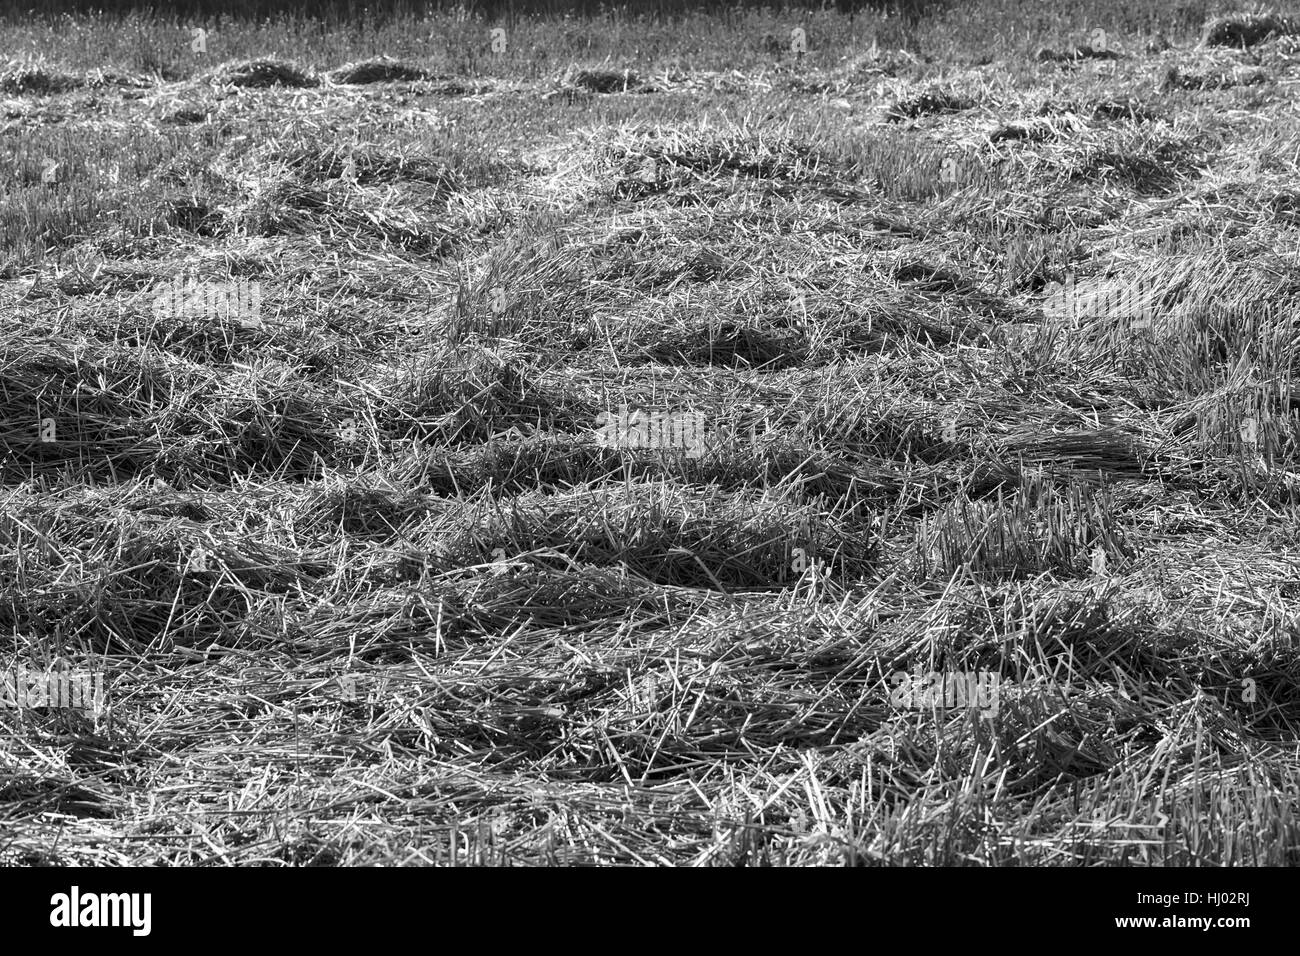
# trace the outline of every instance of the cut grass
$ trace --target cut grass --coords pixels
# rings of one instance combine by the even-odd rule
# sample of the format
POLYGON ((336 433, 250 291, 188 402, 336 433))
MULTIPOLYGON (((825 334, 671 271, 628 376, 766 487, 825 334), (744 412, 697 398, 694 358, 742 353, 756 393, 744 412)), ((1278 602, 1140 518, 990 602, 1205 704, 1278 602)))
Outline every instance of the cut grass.
POLYGON ((1104 26, 1123 56, 1033 60, 1099 25, 978 4, 918 20, 804 12, 808 54, 791 53, 789 13, 695 14, 682 21, 520 18, 497 53, 476 15, 382 24, 366 35, 294 21, 224 24, 208 61, 166 20, 95 18, 95 62, 62 33, 22 20, 0 44, 45 41, 49 62, 14 60, 0 75, 0 234, 0 667, 62 659, 105 673, 111 714, 1 710, 3 863, 95 864, 1294 865, 1300 862, 1296 619, 1299 295, 1293 50, 1259 29, 1192 24, 1174 10, 1134 28, 1117 7, 1104 26), (937 674, 948 685, 981 672, 998 677, 995 706, 902 705, 890 695, 899 674, 937 674), (257 322, 162 297, 170 284, 259 285, 257 322), (654 426, 634 442, 609 425, 622 411, 654 426), (685 419, 701 426, 699 454, 674 444, 685 419), (1174 46, 1139 53, 1156 26, 1174 46))
POLYGON ((1300 33, 1300 20, 1271 13, 1242 13, 1212 18, 1204 24, 1200 38, 1200 45, 1207 46, 1249 47, 1273 36, 1292 36, 1300 33))

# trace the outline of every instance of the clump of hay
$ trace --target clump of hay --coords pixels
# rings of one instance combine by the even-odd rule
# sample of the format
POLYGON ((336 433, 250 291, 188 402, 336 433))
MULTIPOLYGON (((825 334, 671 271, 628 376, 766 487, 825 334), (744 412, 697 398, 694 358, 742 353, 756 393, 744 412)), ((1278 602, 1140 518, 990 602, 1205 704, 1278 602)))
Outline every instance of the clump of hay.
POLYGON ((78 77, 40 64, 30 63, 10 62, 0 72, 0 92, 11 95, 32 94, 56 94, 79 88, 84 82, 78 77))
POLYGON ((1160 118, 1160 114, 1140 101, 1130 97, 1121 97, 1114 99, 1106 99, 1100 100, 1093 105, 1092 112, 1093 119, 1126 120, 1133 122, 1148 122, 1160 118))
POLYGON ((1036 52, 1034 58, 1036 62, 1071 62, 1086 59, 1118 60, 1122 58, 1121 54, 1113 50, 1095 48, 1088 44, 1081 44, 1069 50, 1059 51, 1044 47, 1040 47, 1036 52))
POLYGON ((1195 135, 1179 136, 1140 126, 1113 126, 1115 134, 1108 142, 1097 142, 1074 154, 1068 162, 1070 180, 1123 184, 1144 193, 1162 192, 1174 187, 1182 178, 1191 175, 1205 155, 1205 141, 1195 135))
POLYGON ((1058 135, 1054 126, 1049 122, 1041 120, 1015 121, 1003 124, 994 129, 989 135, 989 143, 996 143, 1006 141, 1015 141, 1038 142, 1050 139, 1058 135))
POLYGON ((896 102, 886 115, 890 122, 914 118, 922 115, 959 112, 971 108, 977 104, 974 99, 946 89, 932 89, 923 92, 916 96, 896 102))
POLYGON ((1269 201, 1269 207, 1276 219, 1296 225, 1300 225, 1300 192, 1294 191, 1282 191, 1273 196, 1269 201))
POLYGON ((1212 18, 1203 25, 1200 41, 1200 46, 1221 46, 1244 47, 1256 44, 1272 35, 1294 35, 1300 33, 1300 23, 1273 13, 1247 14, 1243 13, 1212 18))
POLYGON ((1237 67, 1228 72, 1216 71, 1203 72, 1183 71, 1172 65, 1165 73, 1161 85, 1161 90, 1217 90, 1253 85, 1267 81, 1269 77, 1268 71, 1259 67, 1237 67))
POLYGON ((595 93, 607 94, 623 92, 635 92, 644 88, 636 76, 629 71, 578 69, 571 66, 566 72, 561 82, 563 86, 595 93))
POLYGON ((223 215, 205 201, 193 195, 169 196, 160 203, 161 219, 170 226, 204 236, 214 236, 219 234, 223 224, 223 215))
POLYGON ((353 166, 357 183, 363 185, 376 183, 421 182, 440 187, 446 192, 463 187, 463 178, 451 167, 427 157, 417 155, 405 156, 364 147, 349 148, 339 144, 319 147, 287 147, 280 155, 281 161, 305 183, 316 183, 344 177, 350 159, 353 166))
POLYGON ((1158 32, 1146 42, 1144 49, 1147 54, 1155 54, 1162 53, 1172 48, 1172 44, 1162 32, 1158 32))
POLYGON ((169 125, 185 125, 206 122, 209 117, 207 112, 199 108, 193 107, 181 107, 163 117, 162 122, 169 125))
POLYGON ((286 61, 264 58, 255 60, 222 64, 212 76, 217 82, 243 88, 267 88, 277 86, 285 86, 295 88, 309 88, 319 86, 321 81, 286 61))
POLYGON ((383 82, 426 80, 433 75, 424 70, 387 57, 380 57, 346 64, 329 73, 329 77, 333 83, 356 85, 383 82))

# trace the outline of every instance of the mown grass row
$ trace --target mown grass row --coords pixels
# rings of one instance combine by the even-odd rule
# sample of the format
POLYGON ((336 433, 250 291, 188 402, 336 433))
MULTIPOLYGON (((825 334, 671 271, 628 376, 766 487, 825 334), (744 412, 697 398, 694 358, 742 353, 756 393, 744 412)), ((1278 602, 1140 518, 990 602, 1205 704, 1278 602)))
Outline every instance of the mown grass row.
MULTIPOLYGON (((1 860, 18 863, 1152 865, 1297 863, 1295 476, 1296 138, 1285 122, 1296 53, 1286 36, 1194 51, 1190 29, 1173 49, 1035 62, 1032 49, 1071 42, 1072 24, 998 5, 908 27, 922 46, 833 65, 816 27, 804 62, 760 50, 726 68, 640 73, 654 92, 599 83, 640 61, 596 62, 633 36, 653 58, 656 27, 600 21, 586 77, 551 59, 372 84, 283 84, 281 68, 243 62, 196 81, 7 91, 5 273, 0 285, 0 612, 6 663, 67 661, 107 672, 107 712, 4 711, 1 860), (622 407, 667 419, 699 413, 709 435, 701 455, 596 435, 622 407), (998 696, 970 707, 897 699, 900 676, 995 676, 998 696), (970 46, 958 72, 925 60, 979 15, 1032 26, 995 50, 970 46), (214 315, 222 290, 257 282, 259 315, 214 315), (162 296, 175 280, 210 292, 184 309, 162 296)), ((292 56, 302 77, 382 51, 434 73, 435 59, 337 32, 307 56, 275 25, 249 33, 246 57, 292 56)), ((870 21, 817 13, 869 57, 870 21)), ((704 39, 760 24, 718 17, 704 39)), ((156 21, 140 36, 145 51, 173 25, 156 21)))

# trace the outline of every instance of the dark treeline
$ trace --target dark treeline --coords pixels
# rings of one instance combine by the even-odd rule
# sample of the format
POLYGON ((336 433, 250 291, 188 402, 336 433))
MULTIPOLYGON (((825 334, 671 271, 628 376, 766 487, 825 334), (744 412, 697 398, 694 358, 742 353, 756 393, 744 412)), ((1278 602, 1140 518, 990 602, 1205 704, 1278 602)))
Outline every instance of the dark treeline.
POLYGON ((172 18, 209 18, 224 16, 256 20, 285 16, 316 19, 328 22, 345 22, 361 17, 378 21, 422 16, 432 11, 448 11, 463 7, 469 14, 492 18, 533 15, 598 17, 608 15, 668 18, 690 13, 752 8, 787 9, 830 9, 847 14, 865 10, 894 12, 910 20, 945 5, 945 0, 737 0, 627 0, 620 2, 593 0, 421 0, 313 0, 176 0, 167 4, 137 0, 0 0, 0 18, 12 21, 54 18, 67 14, 101 13, 112 16, 134 14, 172 18))

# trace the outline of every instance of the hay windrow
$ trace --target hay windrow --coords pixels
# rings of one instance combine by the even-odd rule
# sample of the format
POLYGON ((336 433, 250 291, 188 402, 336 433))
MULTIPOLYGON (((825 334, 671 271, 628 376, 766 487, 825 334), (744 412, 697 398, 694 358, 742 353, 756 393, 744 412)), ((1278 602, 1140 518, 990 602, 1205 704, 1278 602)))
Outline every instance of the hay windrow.
POLYGON ((273 87, 310 88, 318 86, 321 81, 290 62, 272 58, 261 58, 252 60, 224 63, 210 74, 214 83, 243 88, 263 89, 273 87))
POLYGON ((1292 36, 1300 34, 1300 22, 1274 13, 1257 13, 1253 14, 1235 14, 1212 18, 1203 25, 1199 41, 1201 46, 1249 47, 1273 36, 1292 36))
POLYGON ((15 20, 0 39, 0 668, 73 666, 102 675, 111 711, 0 707, 8 766, 0 774, 0 863, 70 865, 721 865, 1244 866, 1300 863, 1296 622, 1300 431, 1300 136, 1293 123, 1300 36, 1282 14, 1229 15, 1194 24, 1169 4, 1119 13, 976 2, 900 17, 817 9, 795 35, 790 11, 691 12, 686 27, 618 15, 507 17, 499 28, 474 8, 336 29, 309 19, 259 26, 232 13, 204 41, 161 21, 15 20))
POLYGON ((346 64, 337 68, 329 73, 329 79, 335 83, 353 85, 424 80, 431 78, 431 74, 427 71, 390 58, 381 57, 346 64))

